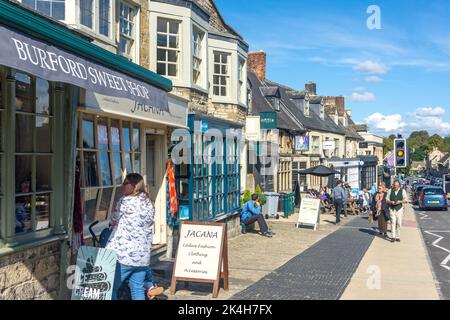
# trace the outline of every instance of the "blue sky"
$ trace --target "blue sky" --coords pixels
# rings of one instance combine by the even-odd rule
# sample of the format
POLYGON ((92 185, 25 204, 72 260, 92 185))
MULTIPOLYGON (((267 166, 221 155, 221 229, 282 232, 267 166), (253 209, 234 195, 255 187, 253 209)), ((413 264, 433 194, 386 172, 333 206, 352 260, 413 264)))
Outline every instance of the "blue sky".
POLYGON ((215 0, 226 21, 243 36, 250 46, 251 51, 264 50, 267 54, 267 75, 269 79, 301 90, 308 80, 316 82, 319 95, 343 95, 355 121, 368 123, 372 132, 385 135, 399 132, 404 134, 423 129, 450 137, 450 1, 446 0, 377 0, 373 1, 357 0, 336 1, 332 0, 215 0), (367 23, 369 5, 377 5, 381 10, 381 30, 369 30, 367 23))

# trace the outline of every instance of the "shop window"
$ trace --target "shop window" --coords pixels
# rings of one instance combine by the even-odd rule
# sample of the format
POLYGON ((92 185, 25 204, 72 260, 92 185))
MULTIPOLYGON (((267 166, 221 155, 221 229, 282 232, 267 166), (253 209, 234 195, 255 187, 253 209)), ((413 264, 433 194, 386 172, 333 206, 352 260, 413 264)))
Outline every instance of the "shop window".
POLYGON ((181 53, 180 46, 180 23, 176 21, 161 18, 157 18, 157 73, 164 76, 178 77, 179 63, 179 58, 181 53))
POLYGON ((81 163, 81 171, 84 172, 81 185, 85 216, 85 223, 91 223, 95 221, 103 221, 108 219, 115 204, 115 197, 121 197, 121 185, 126 174, 134 172, 140 173, 141 167, 140 124, 83 113, 80 113, 80 125, 78 129, 78 135, 82 141, 81 148, 78 148, 78 159, 85 159, 81 163))
POLYGON ((15 192, 16 234, 37 231, 49 228, 51 202, 53 194, 52 178, 53 158, 53 138, 52 128, 54 120, 51 105, 51 85, 46 81, 18 72, 15 76, 16 105, 15 116, 16 121, 15 150, 15 192))

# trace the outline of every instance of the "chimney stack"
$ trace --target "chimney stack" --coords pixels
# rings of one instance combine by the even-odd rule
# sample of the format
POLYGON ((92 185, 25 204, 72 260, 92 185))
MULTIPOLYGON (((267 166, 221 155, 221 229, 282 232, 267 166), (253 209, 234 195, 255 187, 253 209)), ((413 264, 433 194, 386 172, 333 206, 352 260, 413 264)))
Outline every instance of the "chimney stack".
POLYGON ((305 90, 312 95, 317 95, 316 86, 316 84, 314 82, 310 81, 306 84, 305 85, 305 90))
POLYGON ((266 54, 263 50, 259 52, 250 52, 248 55, 248 66, 250 70, 252 70, 260 81, 265 81, 266 77, 266 54))

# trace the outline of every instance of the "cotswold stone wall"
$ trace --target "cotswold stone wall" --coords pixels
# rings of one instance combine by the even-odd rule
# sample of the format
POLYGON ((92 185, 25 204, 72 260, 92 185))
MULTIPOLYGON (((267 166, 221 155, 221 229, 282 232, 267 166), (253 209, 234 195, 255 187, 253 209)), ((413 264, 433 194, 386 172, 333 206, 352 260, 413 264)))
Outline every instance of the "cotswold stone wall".
POLYGON ((60 242, 50 244, 18 252, 6 256, 0 257, 0 300, 40 300, 57 299, 60 282, 60 242))

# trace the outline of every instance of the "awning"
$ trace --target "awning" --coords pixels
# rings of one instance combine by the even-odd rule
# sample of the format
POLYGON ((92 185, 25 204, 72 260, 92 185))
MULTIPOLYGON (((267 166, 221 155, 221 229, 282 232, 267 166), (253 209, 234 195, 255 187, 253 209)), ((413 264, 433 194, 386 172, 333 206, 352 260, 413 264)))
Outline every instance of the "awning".
POLYGON ((0 64, 17 69, 50 81, 56 81, 75 85, 82 88, 91 90, 102 95, 125 98, 166 111, 168 111, 168 102, 166 92, 160 89, 121 73, 87 60, 48 44, 33 39, 4 26, 0 26, 0 42, 2 46, 0 53, 0 64))
POLYGON ((129 99, 144 105, 165 111, 169 111, 166 92, 171 90, 172 86, 171 81, 126 59, 93 44, 73 32, 63 25, 14 3, 0 1, 0 42, 2 46, 0 53, 0 64, 26 72, 49 81, 56 81, 75 85, 106 96, 129 99))

